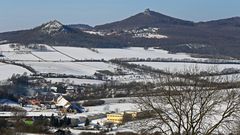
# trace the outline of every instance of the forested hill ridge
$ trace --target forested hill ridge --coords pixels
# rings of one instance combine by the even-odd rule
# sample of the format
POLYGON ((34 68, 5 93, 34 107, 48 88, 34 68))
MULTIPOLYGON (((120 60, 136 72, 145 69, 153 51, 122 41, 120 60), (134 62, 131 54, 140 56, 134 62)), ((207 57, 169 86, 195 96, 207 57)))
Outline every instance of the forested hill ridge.
POLYGON ((91 47, 95 47, 99 48, 104 47, 112 47, 116 48, 133 46, 148 47, 160 47, 174 53, 179 52, 194 53, 202 55, 225 56, 240 58, 240 17, 234 17, 226 19, 217 20, 205 22, 198 22, 188 21, 172 17, 147 9, 143 12, 137 14, 123 20, 93 27, 86 25, 79 24, 73 25, 64 25, 57 21, 52 21, 35 28, 28 30, 0 33, 0 40, 6 40, 9 42, 15 42, 27 44, 36 43, 42 43, 51 45, 66 46, 91 47))
POLYGON ((195 24, 192 22, 179 19, 164 15, 163 14, 152 11, 149 9, 144 10, 146 11, 137 14, 121 21, 119 21, 102 25, 97 26, 95 27, 96 29, 105 30, 116 30, 131 29, 145 27, 162 27, 168 25, 177 25, 188 26, 192 26, 195 24))
POLYGON ((89 47, 123 47, 124 45, 116 39, 115 38, 105 37, 97 35, 90 34, 83 31, 78 27, 74 26, 63 25, 63 24, 56 20, 55 20, 48 22, 32 29, 26 30, 17 31, 1 33, 0 36, 0 40, 4 40, 9 42, 13 42, 25 44, 33 44, 35 43, 52 45, 57 46, 68 46, 89 47))

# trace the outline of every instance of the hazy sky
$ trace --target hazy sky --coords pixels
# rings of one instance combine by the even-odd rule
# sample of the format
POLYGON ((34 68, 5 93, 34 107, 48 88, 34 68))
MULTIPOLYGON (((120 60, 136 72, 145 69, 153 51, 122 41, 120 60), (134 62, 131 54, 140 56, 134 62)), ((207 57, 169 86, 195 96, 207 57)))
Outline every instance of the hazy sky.
POLYGON ((164 14, 183 19, 194 21, 203 21, 223 18, 227 18, 235 16, 240 16, 240 0, 0 0, 0 32, 14 30, 24 29, 28 28, 32 28, 45 22, 56 19, 60 21, 65 24, 76 24, 80 23, 94 25, 107 23, 108 22, 117 21, 143 11, 147 8, 164 14))

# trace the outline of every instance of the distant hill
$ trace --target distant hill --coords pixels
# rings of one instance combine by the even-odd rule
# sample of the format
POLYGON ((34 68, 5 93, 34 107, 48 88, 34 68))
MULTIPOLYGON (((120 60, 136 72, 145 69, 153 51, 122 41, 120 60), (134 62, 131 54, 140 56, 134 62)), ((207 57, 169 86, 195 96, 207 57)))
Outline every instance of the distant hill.
POLYGON ((148 9, 143 12, 135 15, 124 20, 106 24, 97 26, 94 28, 100 31, 117 31, 119 36, 128 41, 130 46, 159 46, 159 47, 170 51, 174 53, 179 52, 196 53, 204 55, 227 56, 240 57, 240 17, 236 17, 205 22, 201 22, 197 23, 190 21, 183 20, 161 14, 148 9), (158 34, 163 35, 169 37, 167 38, 158 39, 154 38, 130 38, 134 36, 122 31, 130 30, 134 29, 139 31, 140 29, 151 28, 159 28, 158 34))
POLYGON ((219 26, 224 27, 228 26, 233 27, 240 27, 240 17, 233 17, 231 18, 223 19, 210 21, 206 22, 201 22, 196 24, 203 26, 216 26, 214 27, 219 26))
POLYGON ((137 14, 123 20, 111 23, 100 25, 93 27, 86 25, 79 24, 71 25, 64 25, 57 21, 51 21, 42 25, 32 29, 19 31, 0 33, 0 41, 16 42, 25 44, 38 43, 42 43, 51 45, 64 46, 93 47, 101 48, 102 47, 112 47, 116 48, 123 47, 157 47, 168 50, 173 53, 180 52, 193 53, 198 54, 204 57, 210 55, 218 57, 223 57, 227 56, 240 58, 240 17, 236 17, 211 21, 205 22, 199 22, 197 23, 172 17, 147 9, 143 12, 137 14))
POLYGON ((128 18, 121 21, 119 21, 102 25, 96 26, 95 29, 102 30, 115 30, 128 29, 132 29, 142 27, 160 27, 168 25, 179 25, 190 26, 194 25, 194 23, 190 21, 187 21, 175 18, 158 13, 150 10, 151 9, 146 9, 144 12, 140 13, 128 18))
POLYGON ((77 28, 81 30, 91 30, 94 28, 92 26, 85 24, 73 24, 69 25, 66 26, 73 28, 77 28))
POLYGON ((33 29, 27 30, 18 31, 10 32, 0 33, 0 40, 6 40, 10 42, 15 42, 24 44, 28 44, 37 43, 53 45, 58 46, 67 46, 88 47, 123 47, 124 45, 125 44, 119 42, 113 38, 105 37, 103 37, 86 33, 77 28, 73 28, 62 24, 56 20, 54 20, 37 27, 33 29))

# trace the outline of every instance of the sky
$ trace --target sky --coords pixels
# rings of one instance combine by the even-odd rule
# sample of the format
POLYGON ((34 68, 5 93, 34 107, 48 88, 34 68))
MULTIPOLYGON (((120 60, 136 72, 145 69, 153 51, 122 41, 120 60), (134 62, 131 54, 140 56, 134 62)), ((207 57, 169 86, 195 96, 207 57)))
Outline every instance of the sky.
POLYGON ((144 11, 145 9, 149 8, 154 11, 178 18, 197 22, 202 21, 214 20, 219 19, 240 16, 240 0, 0 0, 0 32, 10 31, 23 29, 27 29, 32 28, 47 22, 51 20, 58 20, 64 24, 88 24, 93 26, 120 20, 144 11))

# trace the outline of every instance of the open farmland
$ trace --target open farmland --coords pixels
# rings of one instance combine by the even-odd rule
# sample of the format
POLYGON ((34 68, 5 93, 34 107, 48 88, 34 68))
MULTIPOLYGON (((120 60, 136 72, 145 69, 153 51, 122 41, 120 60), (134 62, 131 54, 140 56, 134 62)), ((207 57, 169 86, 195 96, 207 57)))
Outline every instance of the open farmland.
MULTIPOLYGON (((149 66, 156 69, 167 70, 171 72, 175 72, 180 71, 186 68, 190 68, 196 66, 202 71, 213 68, 220 71, 226 68, 233 68, 240 69, 240 65, 236 64, 208 64, 200 63, 196 64, 195 62, 207 60, 200 58, 194 58, 187 54, 180 53, 174 54, 169 53, 166 50, 150 48, 146 49, 138 47, 122 48, 89 48, 71 47, 67 47, 51 46, 43 44, 36 44, 28 46, 16 44, 4 44, 0 46, 1 55, 2 55, 1 59, 7 61, 16 62, 34 69, 38 73, 44 73, 46 74, 51 73, 64 75, 81 76, 89 76, 94 77, 94 74, 100 71, 106 71, 109 73, 105 75, 105 79, 114 81, 118 81, 122 83, 128 83, 134 81, 152 81, 150 76, 144 75, 140 75, 130 69, 125 69, 120 65, 116 65, 105 61, 116 59, 127 60, 125 61, 132 60, 137 62, 128 62, 130 63, 149 66), (168 62, 161 62, 162 59, 169 60, 168 62), (157 62, 151 62, 151 60, 161 60, 157 62), (181 61, 187 61, 190 60, 190 62, 186 63, 181 61), (145 60, 145 62, 141 62, 141 59, 145 60), (100 61, 104 58, 104 62, 100 61), (118 69, 120 70, 120 75, 119 73, 118 69), (111 73, 116 73, 114 75, 111 73)), ((90 84, 95 83, 93 79, 93 82, 86 81, 90 84)), ((82 84, 77 80, 78 84, 82 84)), ((62 78, 60 75, 58 78, 62 78)))
POLYGON ((17 61, 72 61, 73 59, 58 52, 51 48, 50 46, 46 45, 40 45, 42 44, 38 45, 45 48, 43 49, 34 49, 26 47, 21 45, 10 44, 0 45, 1 56, 2 54, 2 59, 17 61))
POLYGON ((86 48, 68 47, 53 47, 60 51, 66 54, 68 54, 75 58, 80 60, 91 59, 101 59, 108 60, 118 58, 128 59, 131 58, 141 58, 145 59, 150 58, 163 58, 182 59, 195 59, 186 54, 169 54, 168 51, 163 50, 159 49, 150 48, 147 50, 143 49, 145 48, 133 47, 120 49, 118 48, 95 48, 93 52, 92 50, 86 48))
POLYGON ((169 70, 170 72, 174 72, 183 71, 185 69, 197 67, 199 70, 200 71, 216 70, 221 71, 225 69, 232 68, 236 69, 240 69, 240 64, 209 64, 197 63, 199 64, 194 63, 190 63, 174 62, 131 62, 129 63, 135 64, 149 66, 156 69, 165 70, 169 70))
POLYGON ((101 62, 25 62, 25 64, 32 67, 37 71, 40 73, 54 73, 58 74, 75 75, 90 75, 88 76, 94 75, 95 72, 99 70, 107 70, 114 71, 115 66, 101 62))
POLYGON ((33 54, 39 58, 41 58, 41 60, 48 61, 73 61, 73 59, 66 56, 58 52, 53 51, 51 52, 35 52, 31 53, 33 54))
POLYGON ((53 83, 58 83, 60 82, 65 83, 69 83, 77 85, 81 85, 86 84, 96 85, 105 83, 105 81, 98 80, 88 79, 84 79, 70 78, 44 78, 48 81, 51 81, 53 83))
POLYGON ((0 81, 3 80, 5 80, 9 78, 14 74, 20 74, 22 75, 24 73, 30 74, 32 73, 28 71, 28 70, 18 66, 8 64, 0 63, 0 81))
POLYGON ((100 59, 109 60, 118 58, 125 59, 129 59, 134 58, 145 59, 149 58, 151 59, 162 58, 175 59, 179 60, 184 59, 196 59, 198 58, 194 58, 189 55, 180 53, 176 54, 171 54, 164 50, 160 49, 148 48, 147 50, 143 48, 138 47, 122 48, 91 48, 69 47, 51 47, 47 45, 43 45, 41 44, 38 46, 42 46, 46 49, 43 50, 35 49, 28 48, 24 46, 14 46, 10 44, 5 44, 0 46, 0 50, 3 56, 2 58, 9 60, 22 61, 63 61, 84 60, 102 60, 100 59))
POLYGON ((29 52, 2 52, 2 55, 6 56, 2 59, 8 60, 17 61, 40 61, 40 59, 36 57, 29 52))

